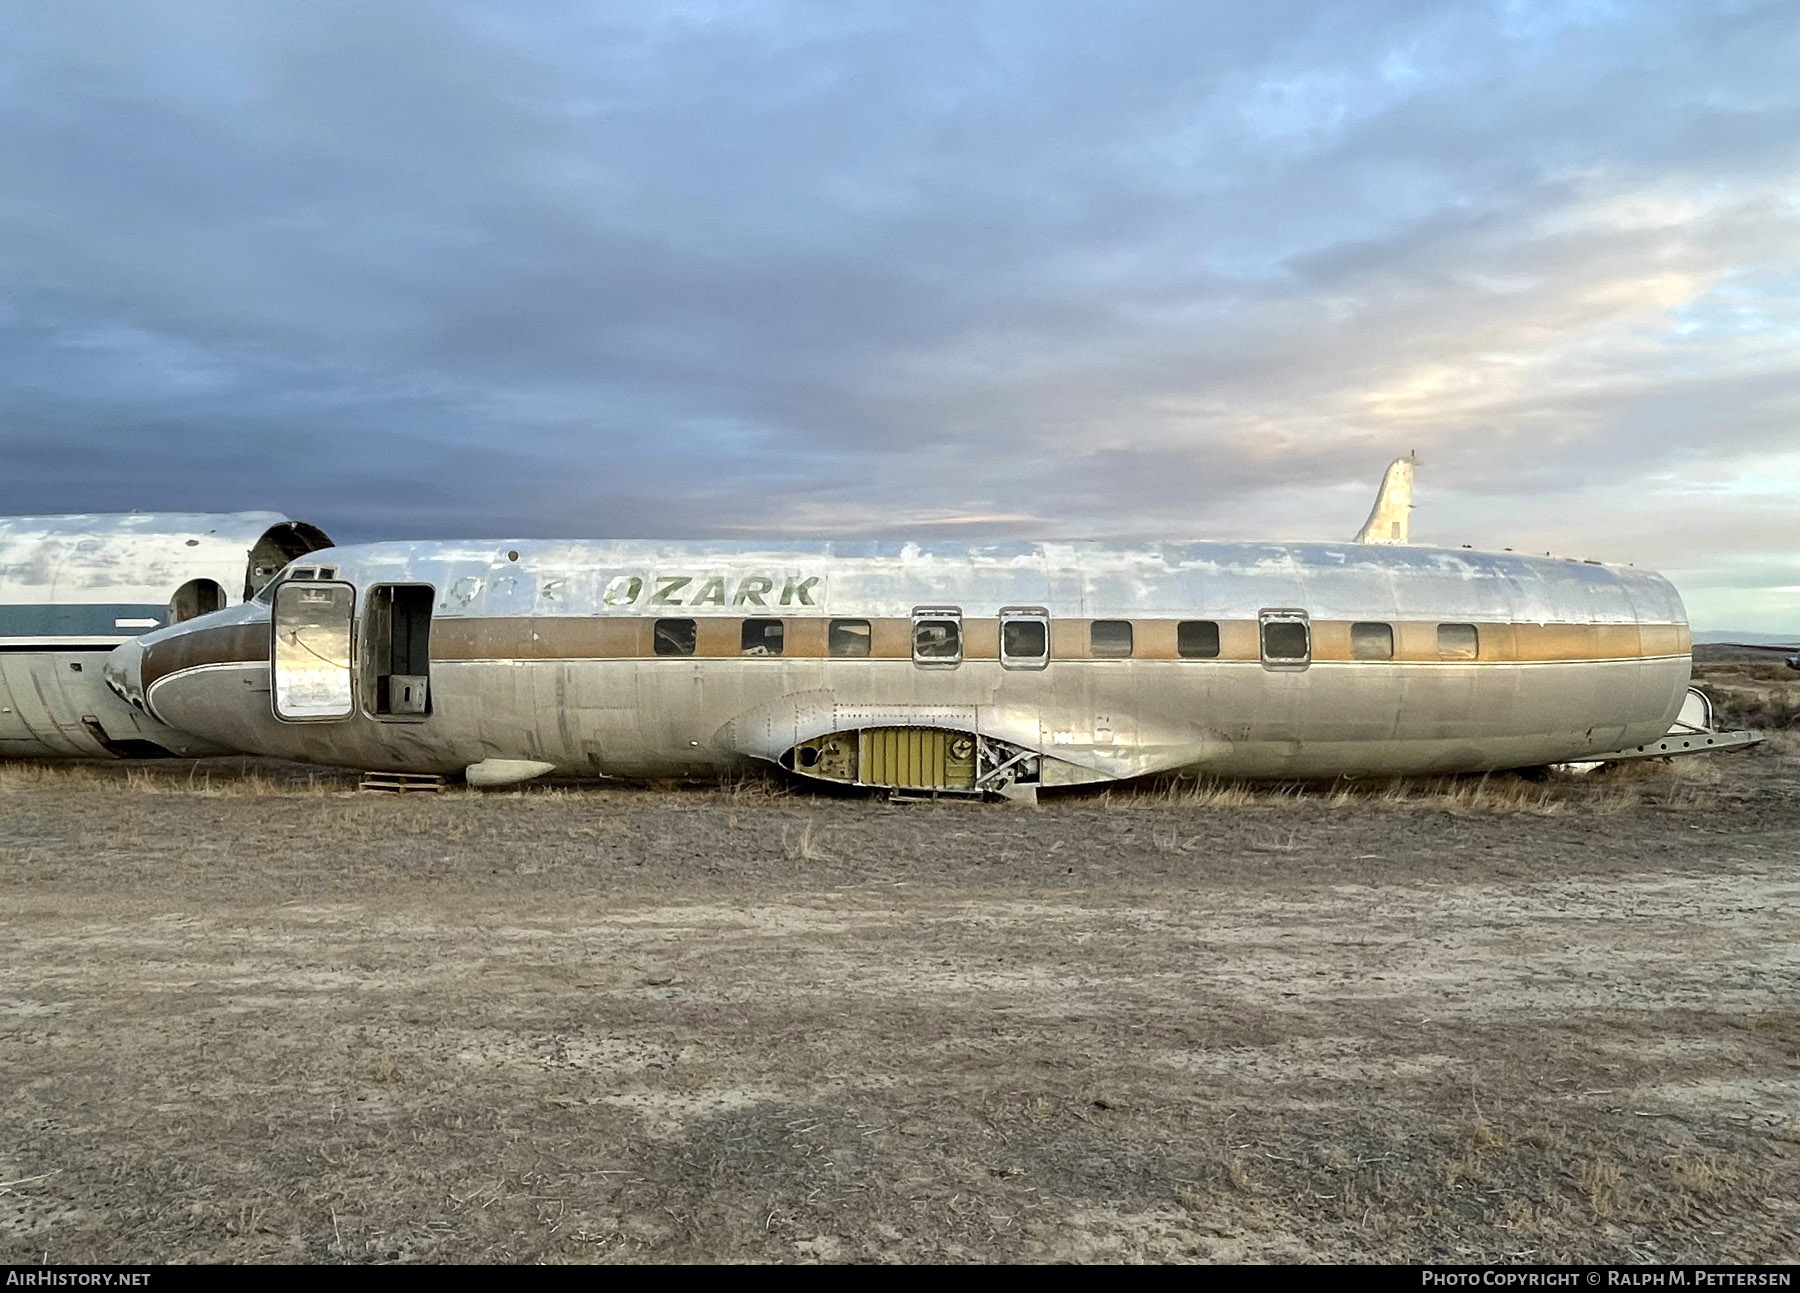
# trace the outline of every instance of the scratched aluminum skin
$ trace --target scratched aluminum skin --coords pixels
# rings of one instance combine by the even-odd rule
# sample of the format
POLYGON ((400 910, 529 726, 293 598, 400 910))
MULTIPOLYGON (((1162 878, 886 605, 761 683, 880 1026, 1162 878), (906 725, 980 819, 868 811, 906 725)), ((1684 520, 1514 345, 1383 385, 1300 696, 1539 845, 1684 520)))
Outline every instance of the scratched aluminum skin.
MULTIPOLYGON (((219 662, 158 677, 145 697, 138 666, 144 651, 176 636, 268 621, 268 607, 255 602, 148 636, 116 653, 109 670, 119 688, 146 701, 157 716, 209 740, 253 752, 371 770, 451 773, 488 758, 539 761, 564 774, 651 776, 711 773, 778 756, 802 740, 858 726, 912 723, 972 730, 1046 754, 1045 785, 1116 779, 1186 768, 1259 779, 1472 771, 1566 761, 1660 737, 1678 712, 1690 673, 1690 656, 1512 664, 1315 663, 1303 670, 1266 670, 1259 661, 1054 660, 1042 672, 1004 670, 997 661, 966 660, 954 669, 917 668, 910 660, 787 658, 525 659, 527 652, 431 663, 433 713, 424 721, 386 721, 361 711, 342 721, 286 724, 272 716, 267 659, 219 662)), ((382 543, 316 552, 299 564, 329 566, 361 592, 376 583, 428 583, 435 591, 433 637, 462 621, 519 620, 535 635, 558 620, 638 616, 900 617, 928 604, 959 607, 966 618, 991 617, 1003 606, 1043 606, 1055 617, 1253 620, 1263 608, 1302 607, 1316 620, 1424 620, 1593 625, 1686 625, 1679 596, 1660 575, 1618 566, 1456 549, 1321 543, 1038 544, 518 542, 382 543)))
POLYGON ((102 670, 108 649, 169 622, 171 597, 192 580, 210 580, 222 589, 227 603, 243 600, 249 555, 267 533, 293 523, 274 511, 220 514, 148 513, 0 517, 0 757, 107 757, 113 753, 92 730, 95 724, 111 743, 144 742, 176 755, 221 754, 229 749, 161 724, 126 704, 103 684, 102 670))

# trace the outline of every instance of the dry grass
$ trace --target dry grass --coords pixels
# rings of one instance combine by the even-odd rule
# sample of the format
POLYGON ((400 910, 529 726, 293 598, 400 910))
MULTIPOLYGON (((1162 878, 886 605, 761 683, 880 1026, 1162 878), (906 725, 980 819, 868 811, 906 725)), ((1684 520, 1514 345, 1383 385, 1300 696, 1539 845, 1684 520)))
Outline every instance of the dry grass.
POLYGON ((1765 733, 1764 744, 1770 752, 1790 758, 1800 754, 1800 730, 1790 730, 1786 731, 1772 731, 1765 733))
POLYGON ((1106 801, 1121 803, 1154 800, 1176 808, 1215 811, 1280 808, 1308 803, 1334 809, 1370 806, 1393 809, 1439 811, 1453 814, 1612 815, 1647 806, 1704 807, 1729 780, 1714 760, 1694 757, 1678 760, 1646 760, 1585 773, 1555 772, 1538 776, 1498 773, 1453 777, 1388 778, 1317 783, 1245 783, 1210 779, 1166 781, 1148 789, 1111 791, 1106 801))
POLYGON ((74 787, 103 780, 100 770, 94 766, 78 763, 0 761, 0 789, 15 789, 31 787, 74 787))
MULTIPOLYGON (((1439 777, 1375 778, 1321 782, 1244 782, 1205 777, 1172 777, 1097 789, 1051 792, 1044 801, 1096 802, 1105 810, 1154 804, 1188 812, 1280 811, 1300 804, 1334 810, 1368 807, 1463 814, 1610 816, 1648 807, 1683 809, 1711 807, 1730 798, 1741 777, 1739 753, 1622 763, 1582 774, 1566 770, 1439 777)), ((356 792, 360 776, 352 771, 242 758, 138 763, 0 762, 0 791, 118 786, 136 795, 267 798, 344 796, 356 792)), ((824 804, 844 793, 795 780, 773 771, 739 771, 713 782, 536 781, 506 790, 474 791, 453 783, 437 795, 369 795, 378 802, 502 797, 577 802, 621 794, 723 797, 748 811, 786 801, 824 804)), ((1786 758, 1800 752, 1800 729, 1777 729, 1766 736, 1767 751, 1786 758)), ((818 845, 804 837, 789 844, 795 856, 810 860, 818 845)), ((1171 834, 1157 843, 1166 852, 1182 852, 1180 841, 1171 834)))
MULTIPOLYGON (((1536 778, 1507 773, 1446 777, 1262 783, 1176 778, 1072 794, 1109 810, 1155 804, 1191 811, 1275 810, 1304 803, 1334 809, 1368 806, 1459 814, 1610 815, 1646 806, 1699 807, 1713 801, 1733 780, 1724 756, 1626 764, 1584 775, 1558 773, 1536 778)), ((345 796, 357 791, 357 773, 333 769, 315 769, 250 760, 139 764, 0 762, 0 791, 116 786, 136 794, 244 798, 345 796)), ((528 797, 551 801, 648 794, 722 796, 747 809, 792 800, 825 802, 835 796, 770 775, 736 774, 719 782, 631 784, 560 782, 524 785, 507 791, 476 791, 452 784, 436 795, 369 795, 377 803, 528 797)), ((1784 752, 1800 751, 1800 735, 1771 737, 1770 746, 1784 752)), ((795 842, 796 856, 809 856, 814 844, 795 842)))
MULTIPOLYGON (((1170 806, 1197 809, 1216 810, 1245 808, 1257 804, 1266 804, 1299 793, 1299 788, 1282 785, 1264 786, 1207 778, 1191 781, 1178 777, 1169 781, 1159 794, 1170 806)), ((1144 795, 1158 795, 1156 790, 1145 790, 1144 795)), ((1120 795, 1121 800, 1129 796, 1128 791, 1120 795)))
POLYGON ((211 797, 281 797, 330 795, 355 790, 356 773, 330 768, 319 769, 248 758, 197 760, 175 760, 142 762, 0 761, 0 790, 121 787, 139 795, 179 795, 211 797))
POLYGON ((218 797, 318 796, 345 793, 347 777, 332 770, 308 774, 303 778, 276 776, 255 767, 217 770, 190 766, 186 775, 173 775, 146 768, 132 768, 126 771, 125 784, 132 791, 143 794, 173 794, 218 797))
POLYGON ((1590 1159, 1582 1162, 1579 1167, 1578 1180, 1579 1187, 1597 1216, 1604 1217, 1612 1214, 1615 1210, 1614 1196, 1623 1178, 1622 1170, 1614 1163, 1590 1159))
POLYGON ((784 851, 789 858, 811 862, 834 862, 839 859, 824 849, 822 833, 815 835, 815 821, 809 816, 802 821, 799 831, 795 832, 785 822, 782 828, 782 841, 784 851))
POLYGON ((1695 664, 1694 683, 1712 697, 1721 726, 1767 731, 1794 731, 1800 728, 1800 674, 1775 662, 1719 662, 1695 664))

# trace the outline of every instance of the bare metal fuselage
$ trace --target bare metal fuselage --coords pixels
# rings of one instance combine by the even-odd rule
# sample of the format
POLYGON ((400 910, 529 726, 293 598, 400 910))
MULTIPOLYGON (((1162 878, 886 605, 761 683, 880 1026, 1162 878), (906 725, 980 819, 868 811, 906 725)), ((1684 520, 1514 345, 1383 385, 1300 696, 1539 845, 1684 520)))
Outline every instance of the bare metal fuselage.
POLYGON ((108 674, 118 690, 159 719, 207 741, 250 752, 364 769, 446 773, 499 764, 577 775, 707 775, 760 759, 847 783, 981 790, 1105 781, 1181 769, 1256 778, 1456 772, 1550 764, 1657 738, 1670 727, 1690 676, 1689 634, 1680 600, 1665 579, 1632 568, 1461 550, 1340 544, 1001 545, 518 543, 380 544, 311 553, 301 574, 346 607, 340 675, 344 713, 279 712, 286 670, 332 654, 276 623, 262 599, 150 635, 116 652, 108 674), (404 603, 426 619, 412 662, 395 666, 393 617, 404 603), (288 641, 272 672, 271 637, 288 641))
POLYGON ((123 701, 102 681, 107 652, 144 632, 248 598, 294 556, 329 542, 317 529, 271 512, 220 514, 129 513, 0 518, 0 757, 148 757, 226 753, 230 750, 160 723, 123 701))

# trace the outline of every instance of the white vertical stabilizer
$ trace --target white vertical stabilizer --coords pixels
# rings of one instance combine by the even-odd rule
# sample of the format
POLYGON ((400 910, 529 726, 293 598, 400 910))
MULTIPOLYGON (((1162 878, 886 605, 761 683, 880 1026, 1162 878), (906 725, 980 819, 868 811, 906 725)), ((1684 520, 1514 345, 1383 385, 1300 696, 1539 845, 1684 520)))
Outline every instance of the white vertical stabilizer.
POLYGON ((1387 469, 1377 498, 1368 519, 1355 537, 1354 542, 1369 544, 1408 544, 1410 540, 1410 513, 1412 506, 1414 475, 1417 464, 1416 453, 1392 461, 1387 469))

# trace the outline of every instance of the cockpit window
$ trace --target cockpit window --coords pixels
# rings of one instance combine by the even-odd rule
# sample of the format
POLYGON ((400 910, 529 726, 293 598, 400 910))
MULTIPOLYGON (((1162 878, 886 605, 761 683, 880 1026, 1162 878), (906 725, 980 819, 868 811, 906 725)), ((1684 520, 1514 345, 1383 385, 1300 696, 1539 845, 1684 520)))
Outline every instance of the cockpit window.
POLYGON ((269 605, 273 603, 276 588, 282 584, 290 582, 334 581, 337 577, 337 567, 325 566, 297 561, 291 563, 265 584, 251 600, 260 604, 269 605))

